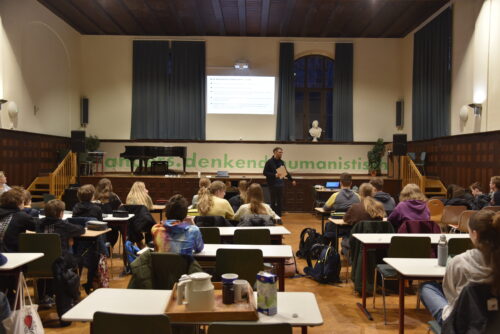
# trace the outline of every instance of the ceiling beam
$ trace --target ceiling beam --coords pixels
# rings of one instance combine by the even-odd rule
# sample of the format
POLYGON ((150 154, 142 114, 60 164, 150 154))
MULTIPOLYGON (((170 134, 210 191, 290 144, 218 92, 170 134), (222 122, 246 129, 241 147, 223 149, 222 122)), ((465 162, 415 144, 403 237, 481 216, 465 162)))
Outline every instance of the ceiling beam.
POLYGON ((201 7, 202 8, 198 1, 205 1, 203 0, 192 0, 191 5, 192 3, 192 12, 197 14, 195 19, 194 19, 198 33, 201 37, 202 36, 206 35, 206 28, 204 19, 204 15, 202 15, 201 11, 201 7))
POLYGON ((383 14, 384 11, 386 11, 389 5, 387 2, 384 4, 379 6, 376 10, 376 11, 369 20, 368 22, 363 28, 360 35, 363 37, 366 37, 366 35, 370 30, 370 29, 375 22, 376 24, 378 16, 383 14))
POLYGON ((186 31, 180 15, 179 14, 176 7, 176 2, 174 1, 167 1, 168 5, 171 15, 171 17, 174 17, 175 19, 176 24, 178 28, 179 34, 177 35, 185 35, 186 33, 186 31))
POLYGON ((324 26, 321 32, 321 37, 327 37, 329 31, 329 27, 334 24, 334 19, 336 15, 337 5, 338 7, 338 2, 334 2, 329 15, 327 21, 324 26))
POLYGON ((386 38, 384 37, 388 37, 389 32, 391 31, 400 24, 401 24, 402 21, 406 21, 407 19, 406 15, 404 15, 410 11, 413 11, 417 6, 419 4, 415 3, 408 3, 406 7, 402 10, 403 14, 398 16, 398 18, 392 22, 389 26, 385 28, 383 32, 381 37, 386 38))
POLYGON ((295 5, 296 0, 288 0, 286 1, 287 5, 285 10, 285 14, 280 26, 280 36, 286 36, 288 29, 288 28, 295 5))
POLYGON ((261 20, 260 23, 260 35, 263 36, 267 36, 267 30, 269 21, 270 1, 271 0, 262 0, 261 20))
POLYGON ((303 22, 301 30, 301 36, 306 38, 307 34, 307 29, 312 18, 317 14, 318 10, 319 0, 309 0, 309 5, 304 19, 303 22))
POLYGON ((240 34, 241 36, 245 36, 246 34, 246 0, 238 0, 238 8, 239 24, 240 34))
POLYGON ((212 6, 216 20, 218 24, 219 28, 219 35, 224 36, 226 32, 225 29, 224 21, 222 11, 219 0, 212 0, 212 6))

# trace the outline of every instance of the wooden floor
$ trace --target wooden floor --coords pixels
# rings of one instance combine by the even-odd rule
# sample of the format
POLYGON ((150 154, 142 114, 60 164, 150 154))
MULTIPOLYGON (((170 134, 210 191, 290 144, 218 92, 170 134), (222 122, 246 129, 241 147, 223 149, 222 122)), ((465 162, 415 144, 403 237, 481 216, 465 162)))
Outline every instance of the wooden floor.
MULTIPOLYGON (((398 333, 398 300, 397 295, 392 295, 387 298, 388 316, 388 325, 384 325, 383 319, 382 298, 377 296, 377 308, 373 310, 371 297, 367 301, 367 305, 373 316, 375 321, 369 321, 356 306, 356 302, 362 300, 353 293, 352 283, 344 283, 336 285, 323 285, 304 277, 292 278, 286 280, 286 291, 309 291, 315 293, 324 321, 324 326, 309 328, 309 333, 316 334, 346 333, 344 334, 359 333, 365 334, 374 333, 398 333)), ((290 213, 283 216, 283 225, 293 233, 285 238, 284 243, 292 245, 294 252, 298 247, 300 231, 306 227, 313 227, 320 231, 321 227, 320 219, 311 214, 301 213, 290 213)), ((426 322, 432 319, 426 308, 416 309, 416 296, 406 296, 406 304, 405 333, 427 333, 427 327, 426 322)), ((66 328, 50 328, 57 325, 55 308, 47 311, 40 311, 47 334, 58 333, 78 334, 89 333, 89 324, 77 322, 66 328)), ((112 288, 126 288, 130 276, 120 278, 119 273, 122 268, 122 262, 116 253, 113 263, 112 271, 113 275, 110 284, 112 288)), ((297 263, 300 272, 306 264, 304 260, 298 259, 297 263)), ((295 329, 293 333, 300 333, 300 329, 295 329)), ((342 277, 345 277, 344 272, 345 268, 342 268, 342 277)), ((86 296, 83 290, 81 295, 86 296)))

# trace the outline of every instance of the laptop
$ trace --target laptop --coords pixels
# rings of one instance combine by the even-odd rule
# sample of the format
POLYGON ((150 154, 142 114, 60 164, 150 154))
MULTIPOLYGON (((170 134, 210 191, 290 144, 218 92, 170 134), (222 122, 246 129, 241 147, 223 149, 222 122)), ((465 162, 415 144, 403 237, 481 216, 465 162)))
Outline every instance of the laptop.
POLYGON ((325 185, 325 188, 329 190, 336 190, 340 189, 340 182, 338 181, 327 181, 325 185))

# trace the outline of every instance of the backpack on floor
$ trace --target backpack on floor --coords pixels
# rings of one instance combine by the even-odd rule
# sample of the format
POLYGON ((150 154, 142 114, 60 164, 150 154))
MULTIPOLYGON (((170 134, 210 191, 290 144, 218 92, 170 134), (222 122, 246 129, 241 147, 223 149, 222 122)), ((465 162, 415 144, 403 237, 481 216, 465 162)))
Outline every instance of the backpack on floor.
POLYGON ((300 237, 299 250, 295 254, 300 258, 305 258, 310 257, 317 260, 317 257, 313 257, 310 253, 313 246, 318 243, 321 243, 323 239, 322 235, 313 228, 306 228, 301 231, 300 237))
POLYGON ((316 281, 323 283, 340 283, 340 275, 341 265, 340 256, 331 243, 327 245, 321 244, 317 244, 312 247, 311 253, 315 253, 319 250, 321 250, 319 257, 313 268, 312 263, 312 258, 308 257, 307 259, 308 266, 304 268, 304 273, 309 276, 316 281))

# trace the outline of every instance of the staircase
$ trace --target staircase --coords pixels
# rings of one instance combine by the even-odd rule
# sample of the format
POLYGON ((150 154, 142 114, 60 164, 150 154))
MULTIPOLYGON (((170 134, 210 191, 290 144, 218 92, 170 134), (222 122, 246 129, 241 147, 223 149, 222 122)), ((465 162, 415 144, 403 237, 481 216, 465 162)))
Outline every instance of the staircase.
POLYGON ((35 178, 35 179, 30 185, 27 190, 31 193, 33 202, 39 202, 43 201, 44 197, 44 194, 48 194, 50 193, 50 189, 49 185, 50 179, 48 175, 44 176, 39 176, 35 178))
POLYGON ((446 189, 444 185, 438 177, 426 176, 422 175, 418 167, 414 164, 413 160, 406 156, 401 156, 402 178, 402 185, 403 187, 408 184, 411 183, 417 184, 420 188, 420 189, 427 197, 444 196, 446 195, 446 189))
POLYGON ((428 197, 442 196, 446 196, 446 189, 444 185, 439 178, 440 177, 426 176, 425 179, 425 187, 424 194, 428 197))

